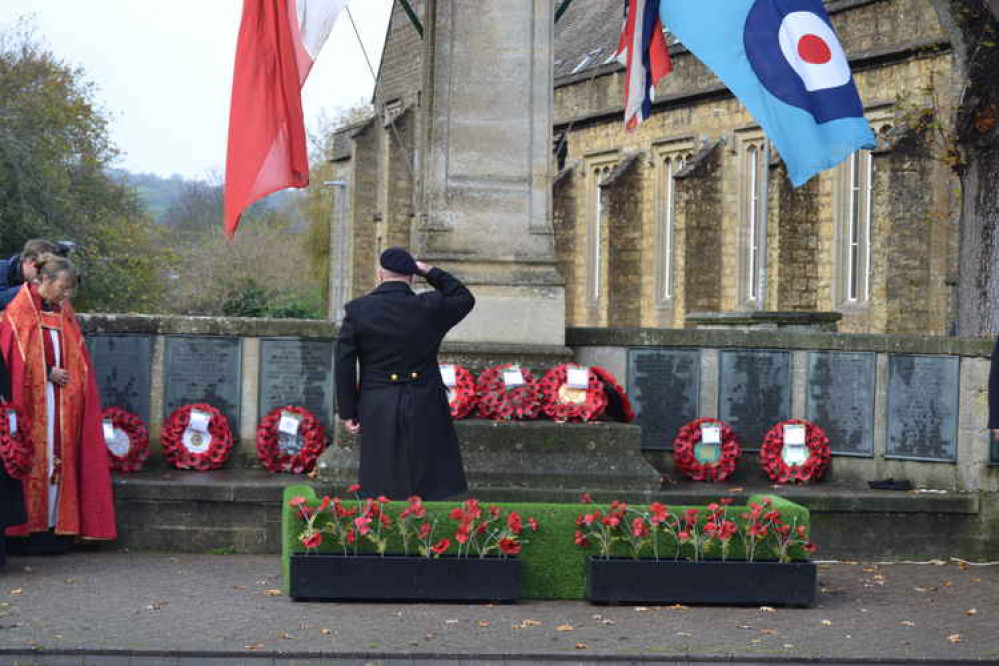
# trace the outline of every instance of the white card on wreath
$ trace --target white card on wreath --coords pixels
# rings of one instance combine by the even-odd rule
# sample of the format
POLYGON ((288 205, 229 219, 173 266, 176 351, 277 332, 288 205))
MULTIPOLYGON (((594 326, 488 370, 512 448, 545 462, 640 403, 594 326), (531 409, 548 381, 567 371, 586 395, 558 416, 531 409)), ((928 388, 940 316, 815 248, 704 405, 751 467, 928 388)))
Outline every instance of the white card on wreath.
POLYGON ((802 424, 786 424, 783 426, 784 442, 784 446, 805 446, 805 426, 802 424))
POLYGON ((200 432, 207 432, 211 414, 200 410, 191 409, 188 429, 200 432))
POLYGON ((111 419, 107 418, 102 419, 102 427, 104 438, 106 443, 112 441, 115 435, 113 423, 111 419))
POLYGON ((278 431, 293 436, 297 435, 299 430, 302 418, 299 414, 292 412, 282 410, 278 426, 278 431))
POLYGON ((16 435, 18 426, 17 419, 17 413, 13 410, 7 410, 7 416, 8 420, 9 432, 12 435, 16 435))
POLYGON ((444 364, 439 366, 442 380, 445 386, 450 388, 456 386, 457 383, 456 370, 455 366, 450 364, 444 364))
POLYGON ((716 424, 703 424, 700 426, 701 432, 701 441, 705 444, 721 444, 721 426, 716 424))
POLYGON ((522 371, 519 367, 515 367, 507 369, 503 373, 503 377, 504 383, 507 388, 515 388, 524 385, 525 383, 522 371))
POLYGON ((567 371, 567 378, 566 383, 569 388, 578 389, 587 389, 589 385, 589 367, 570 367, 567 371))

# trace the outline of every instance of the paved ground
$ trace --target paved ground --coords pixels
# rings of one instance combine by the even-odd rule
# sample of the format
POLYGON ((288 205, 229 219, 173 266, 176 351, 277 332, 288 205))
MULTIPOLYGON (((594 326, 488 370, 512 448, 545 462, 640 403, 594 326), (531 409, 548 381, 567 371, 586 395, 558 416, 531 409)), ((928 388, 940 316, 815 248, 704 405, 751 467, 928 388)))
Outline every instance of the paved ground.
POLYGON ((295 603, 282 595, 277 556, 131 554, 109 551, 73 553, 54 557, 12 557, 0 575, 0 664, 294 664, 574 663, 596 661, 611 663, 999 663, 999 566, 840 563, 821 565, 819 602, 810 609, 690 607, 600 607, 581 602, 524 602, 507 606, 295 603))

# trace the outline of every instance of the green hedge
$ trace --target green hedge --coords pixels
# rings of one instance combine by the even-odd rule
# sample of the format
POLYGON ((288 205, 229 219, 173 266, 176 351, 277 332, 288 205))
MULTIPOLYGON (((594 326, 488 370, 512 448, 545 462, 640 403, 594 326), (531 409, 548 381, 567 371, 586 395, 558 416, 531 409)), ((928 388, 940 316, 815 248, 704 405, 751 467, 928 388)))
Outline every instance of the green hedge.
MULTIPOLYGON (((524 518, 533 517, 541 524, 538 533, 524 532, 530 542, 524 546, 521 556, 523 563, 523 597, 535 599, 583 599, 585 591, 586 562, 593 549, 582 549, 574 544, 575 523, 577 515, 597 507, 606 512, 606 505, 523 503, 499 503, 504 509, 516 511, 524 518)), ((304 525, 297 512, 287 504, 292 497, 301 496, 306 498, 310 506, 318 506, 319 499, 311 485, 293 485, 285 488, 282 512, 282 567, 284 591, 288 594, 290 555, 307 551, 297 540, 304 525)), ((768 497, 786 522, 793 520, 799 525, 810 526, 808 509, 791 501, 772 495, 756 495, 749 498, 749 502, 758 502, 768 497)), ((461 504, 457 501, 424 503, 430 517, 437 517, 440 527, 436 534, 451 536, 457 523, 446 516, 452 508, 461 504)), ((741 522, 738 516, 749 509, 744 505, 731 505, 728 509, 729 517, 741 522)), ((773 550, 762 545, 757 552, 757 559, 774 559, 773 550)), ((393 530, 394 540, 390 539, 389 552, 402 552, 401 541, 393 530)), ((734 539, 730 558, 741 558, 741 541, 734 539)), ((393 517, 406 506, 406 502, 392 502, 388 507, 393 517)), ((664 503, 674 514, 693 507, 664 503)), ((325 543, 318 549, 322 552, 338 552, 335 544, 325 543)), ((673 555, 669 544, 659 552, 661 557, 667 558, 673 555)), ((615 548, 616 554, 625 555, 625 550, 620 546, 615 548)), ((325 521, 321 517, 316 522, 317 527, 325 521)), ((493 503, 484 502, 484 507, 493 503)))

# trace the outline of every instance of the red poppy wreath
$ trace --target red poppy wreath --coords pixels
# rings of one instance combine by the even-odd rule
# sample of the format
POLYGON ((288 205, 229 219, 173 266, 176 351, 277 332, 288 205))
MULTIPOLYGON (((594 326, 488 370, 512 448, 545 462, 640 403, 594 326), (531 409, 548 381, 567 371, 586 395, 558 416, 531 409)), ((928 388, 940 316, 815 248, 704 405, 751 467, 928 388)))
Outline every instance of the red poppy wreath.
POLYGON ((8 475, 16 479, 24 479, 30 472, 33 460, 33 450, 29 434, 29 425, 20 410, 13 403, 0 403, 0 458, 8 475))
POLYGON ((738 460, 741 455, 741 449, 734 431, 722 421, 712 418, 699 418, 681 427, 674 441, 674 462, 676 469, 691 479, 699 481, 720 482, 725 481, 734 471, 738 460))
POLYGON ((227 419, 219 410, 205 403, 198 403, 177 408, 164 423, 161 441, 166 462, 179 469, 192 469, 201 471, 218 469, 226 462, 233 446, 232 433, 227 419))
POLYGON ((761 446, 759 457, 761 470, 775 483, 806 483, 819 481, 827 472, 831 459, 830 440, 822 429, 813 423, 800 419, 791 419, 777 424, 768 431, 761 446), (791 442, 789 437, 794 437, 795 441, 791 442), (803 432, 797 428, 803 428, 803 432))
POLYGON ((557 422, 584 421, 592 421, 602 415, 607 405, 607 399, 603 384, 596 373, 587 367, 563 364, 554 367, 545 374, 540 383, 540 388, 544 413, 557 422))
POLYGON ((474 411, 478 401, 475 376, 461 365, 453 364, 440 364, 440 371, 448 393, 448 400, 452 419, 459 420, 466 418, 474 411))
POLYGON ((273 410, 262 419, 257 430, 256 443, 259 460, 269 472, 307 473, 311 471, 326 445, 326 434, 323 426, 313 414, 305 408, 293 406, 286 406, 273 410))
POLYGON ((529 420, 537 418, 541 410, 539 383, 531 372, 513 364, 502 364, 486 370, 480 375, 477 382, 478 404, 478 413, 480 417, 496 420, 529 420))
POLYGON ((618 382, 615 376, 607 370, 599 366, 592 366, 591 371, 596 374, 602 383, 607 397, 607 405, 604 415, 610 419, 626 423, 632 423, 635 419, 635 415, 629 398, 625 390, 618 382))
POLYGON ((104 430, 105 443, 107 447, 110 467, 113 471, 127 473, 139 471, 149 456, 149 440, 148 429, 140 417, 121 408, 109 407, 102 412, 102 423, 104 430))

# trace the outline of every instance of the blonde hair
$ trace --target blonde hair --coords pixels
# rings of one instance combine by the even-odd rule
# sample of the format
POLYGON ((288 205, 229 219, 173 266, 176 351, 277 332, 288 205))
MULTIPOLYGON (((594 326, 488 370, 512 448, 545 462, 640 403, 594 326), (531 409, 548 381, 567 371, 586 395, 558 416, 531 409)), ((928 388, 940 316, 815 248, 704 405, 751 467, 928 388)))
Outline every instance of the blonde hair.
POLYGON ((36 267, 40 278, 57 279, 61 274, 66 273, 73 281, 78 283, 80 275, 76 266, 68 259, 52 253, 43 253, 36 259, 36 267))

